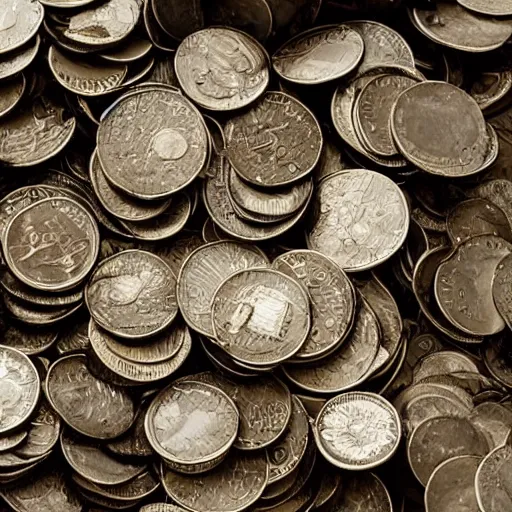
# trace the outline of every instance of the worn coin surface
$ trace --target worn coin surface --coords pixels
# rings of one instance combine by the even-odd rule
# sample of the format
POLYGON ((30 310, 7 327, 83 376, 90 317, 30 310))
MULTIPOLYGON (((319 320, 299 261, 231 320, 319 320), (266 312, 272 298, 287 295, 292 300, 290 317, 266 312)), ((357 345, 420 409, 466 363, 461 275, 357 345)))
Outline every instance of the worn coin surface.
POLYGON ((6 346, 0 345, 0 370, 2 378, 0 379, 1 397, 0 434, 8 432, 26 423, 33 412, 39 400, 41 386, 39 377, 36 368, 27 356, 21 352, 15 349, 6 346))
POLYGON ((38 53, 41 40, 39 36, 36 37, 19 48, 14 51, 4 55, 0 60, 0 79, 4 80, 8 78, 13 79, 16 74, 25 70, 34 60, 38 53))
POLYGON ((28 436, 28 432, 25 430, 21 431, 18 431, 14 433, 7 434, 0 437, 0 452, 8 452, 20 445, 28 436))
POLYGON ((3 13, 0 19, 0 55, 9 52, 21 46, 27 42, 35 35, 43 20, 44 14, 44 7, 36 0, 6 0, 2 8, 3 13))
POLYGON ((227 155, 235 171, 246 181, 256 186, 265 187, 272 187, 290 184, 308 175, 319 160, 323 143, 322 133, 317 120, 308 108, 288 94, 280 92, 266 92, 263 97, 246 112, 229 120, 225 127, 227 155))
POLYGON ((508 333, 501 335, 489 340, 486 344, 483 351, 483 359, 487 369, 492 376, 507 387, 512 387, 512 351, 508 342, 508 333))
POLYGON ((478 366, 467 356, 459 352, 451 350, 441 350, 424 356, 418 361, 413 370, 413 381, 418 382, 434 375, 442 375, 463 372, 470 372, 479 373, 478 366))
POLYGON ((124 390, 99 379, 90 373, 87 367, 87 359, 82 355, 72 355, 57 360, 49 369, 45 385, 46 394, 51 404, 67 424, 79 432, 97 439, 112 439, 126 432, 135 419, 135 406, 129 394, 124 390))
POLYGON ((2 344, 20 351, 27 355, 36 355, 50 348, 56 341, 59 334, 58 330, 50 329, 45 330, 40 328, 33 329, 23 324, 13 324, 8 326, 2 337, 2 344))
POLYGON ((307 250, 293 250, 280 255, 272 262, 272 267, 302 283, 307 290, 311 304, 311 330, 304 344, 294 357, 301 360, 314 359, 331 351, 346 337, 352 325, 355 313, 355 294, 353 286, 344 272, 334 261, 318 252, 307 250))
POLYGON ((327 177, 319 184, 314 202, 314 207, 307 239, 308 247, 329 256, 345 271, 352 272, 370 269, 391 257, 401 246, 406 239, 409 223, 409 213, 405 197, 397 185, 385 176, 376 172, 361 169, 340 172, 327 177))
POLYGON ((164 31, 166 35, 174 39, 181 40, 187 36, 203 28, 205 23, 203 9, 200 0, 194 0, 184 3, 179 0, 164 1, 160 0, 151 0, 147 4, 151 12, 154 16, 160 28, 164 31))
POLYGON ((509 0, 498 0, 497 2, 493 2, 489 3, 484 0, 457 0, 458 3, 467 9, 474 11, 477 13, 492 16, 508 16, 512 15, 512 2, 509 0))
POLYGON ((512 267, 512 259, 509 253, 498 264, 494 272, 494 275, 492 283, 492 294, 496 308, 503 319, 509 327, 512 326, 512 311, 510 307, 511 303, 511 299, 512 289, 510 285, 510 279, 512 267))
POLYGON ((248 105, 262 95, 269 83, 269 62, 265 51, 257 41, 246 33, 234 29, 219 27, 212 27, 194 33, 183 40, 176 52, 175 63, 176 75, 184 91, 194 102, 207 109, 220 111, 237 109, 248 105))
POLYGON ((470 421, 485 435, 491 448, 493 449, 504 444, 510 432, 510 425, 512 425, 512 411, 500 404, 492 402, 485 402, 476 406, 471 413, 469 417, 470 421))
POLYGON ((26 80, 24 75, 20 74, 9 80, 2 81, 0 84, 0 117, 4 116, 11 112, 17 106, 25 91, 26 87, 26 80))
POLYGON ((175 290, 176 286, 176 279, 168 265, 159 257, 146 251, 134 250, 127 250, 114 255, 102 261, 91 276, 85 294, 88 308, 93 318, 99 325, 112 334, 129 338, 141 338, 156 334, 166 328, 174 319, 177 313, 177 307, 175 290))
POLYGON ((220 241, 201 246, 191 253, 184 262, 179 273, 177 289, 177 297, 181 312, 186 322, 195 330, 212 338, 214 334, 211 313, 211 304, 216 290, 223 281, 237 271, 257 267, 265 267, 269 264, 266 256, 256 247, 239 242, 225 241, 220 241))
POLYGON ((212 300, 212 322, 216 340, 231 356, 242 362, 257 366, 277 364, 297 353, 304 343, 310 331, 311 319, 309 298, 304 289, 295 280, 280 272, 268 269, 249 269, 240 271, 230 276, 219 286, 212 300))

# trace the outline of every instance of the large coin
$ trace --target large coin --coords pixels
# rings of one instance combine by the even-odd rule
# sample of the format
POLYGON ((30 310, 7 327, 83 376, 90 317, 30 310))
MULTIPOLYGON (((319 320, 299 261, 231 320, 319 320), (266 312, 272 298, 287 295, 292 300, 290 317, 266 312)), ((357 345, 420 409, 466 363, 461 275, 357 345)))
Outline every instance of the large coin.
POLYGON ((498 0, 495 2, 488 2, 484 0, 457 0, 457 2, 465 8, 480 14, 488 15, 493 16, 508 16, 512 15, 512 2, 509 0, 498 0))
POLYGON ((311 330, 304 344, 294 357, 301 360, 317 358, 333 350, 347 335, 352 325, 355 314, 355 293, 352 284, 341 268, 333 261, 320 253, 308 250, 297 250, 287 252, 277 257, 272 263, 272 267, 302 283, 307 290, 311 303, 311 330))
POLYGON ((98 155, 103 171, 110 182, 128 194, 147 200, 163 198, 187 186, 199 173, 206 163, 208 150, 208 137, 200 114, 191 103, 180 93, 170 89, 160 87, 136 91, 123 97, 104 115, 97 134, 98 148, 98 155))
POLYGON ((219 241, 202 246, 191 253, 182 265, 178 279, 177 297, 181 312, 186 322, 195 330, 210 337, 214 335, 211 317, 211 302, 218 287, 224 280, 237 271, 257 267, 264 267, 268 265, 268 261, 265 255, 257 248, 248 244, 228 241, 219 241))
POLYGON ((98 379, 90 373, 87 367, 87 359, 81 355, 72 355, 56 361, 49 369, 45 385, 46 394, 51 404, 67 424, 79 432, 97 439, 112 439, 126 432, 135 419, 135 407, 130 395, 123 389, 98 379))
POLYGON ((176 52, 175 63, 176 75, 185 93, 194 101, 205 108, 213 110, 232 110, 247 106, 264 93, 269 81, 269 62, 265 51, 257 41, 247 34, 237 30, 219 27, 213 27, 191 34, 181 43, 176 52))
POLYGON ((314 210, 308 235, 308 247, 329 256, 343 269, 350 272, 366 270, 380 264, 392 256, 401 246, 406 239, 409 223, 409 212, 405 197, 396 184, 384 175, 363 169, 338 172, 327 177, 319 184, 314 204, 314 210))
POLYGON ((504 444, 510 432, 510 427, 512 424, 512 412, 504 406, 500 404, 492 402, 484 402, 475 407, 469 416, 470 421, 486 436, 489 446, 493 449, 504 444))
POLYGON ((94 265, 99 251, 99 231, 95 220, 89 211, 72 199, 64 198, 49 198, 29 206, 12 218, 6 228, 3 239, 4 256, 12 272, 23 282, 37 289, 48 291, 60 291, 68 289, 84 280, 94 265))
POLYGON ((127 250, 103 260, 93 273, 86 289, 86 302, 92 316, 99 325, 112 334, 129 338, 141 338, 156 334, 166 328, 174 319, 177 313, 177 307, 175 290, 176 286, 176 279, 168 265, 159 257, 149 252, 136 250, 127 250))
POLYGON ((264 96, 246 112, 229 120, 225 128, 228 157, 234 169, 243 179, 256 186, 271 187, 286 185, 301 179, 310 173, 319 160, 322 148, 323 139, 320 127, 316 119, 309 109, 293 97, 281 92, 266 92, 264 96))
POLYGON ((424 356, 418 361, 413 370, 413 381, 418 382, 435 375, 441 375, 468 372, 479 373, 478 367, 469 357, 459 352, 450 350, 441 350, 424 356))
POLYGON ((401 434, 401 420, 395 408, 386 400, 378 395, 360 392, 351 392, 335 397, 327 402, 317 417, 315 423, 315 436, 319 450, 331 463, 343 469, 358 470, 366 470, 382 464, 391 458, 396 451, 400 442, 401 434))
POLYGON ((7 0, 3 3, 2 10, 2 15, 0 19, 0 54, 11 51, 21 46, 34 36, 42 23, 44 15, 44 10, 41 4, 36 0, 7 0))
POLYGON ((252 269, 240 271, 227 278, 218 288, 212 301, 212 322, 216 340, 230 355, 241 362, 256 366, 265 366, 279 363, 296 354, 304 343, 311 327, 311 319, 309 299, 304 289, 297 282, 286 275, 271 269, 252 269))

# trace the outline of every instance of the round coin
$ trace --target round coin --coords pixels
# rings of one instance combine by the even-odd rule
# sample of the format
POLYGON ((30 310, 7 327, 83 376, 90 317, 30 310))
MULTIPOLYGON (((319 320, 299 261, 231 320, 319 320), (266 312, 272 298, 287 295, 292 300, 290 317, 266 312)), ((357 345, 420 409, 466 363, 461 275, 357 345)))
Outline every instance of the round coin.
POLYGON ((508 333, 488 340, 483 351, 483 357, 486 367, 491 375, 497 380, 507 387, 512 388, 512 351, 508 339, 508 333))
POLYGON ((456 0, 459 4, 469 10, 474 11, 479 14, 482 14, 492 16, 508 16, 512 15, 512 0, 499 0, 496 2, 492 2, 490 3, 484 0, 456 0))
POLYGON ((46 330, 39 328, 34 329, 21 323, 9 325, 3 334, 2 341, 3 345, 16 349, 25 354, 30 356, 38 354, 50 348, 56 341, 59 335, 59 331, 51 328, 46 330))
POLYGON ((16 74, 21 72, 27 68, 34 60, 38 53, 41 40, 39 36, 36 37, 18 49, 3 56, 0 60, 0 79, 3 80, 14 77, 16 74))
POLYGON ((25 91, 26 87, 26 81, 24 75, 18 73, 13 79, 2 81, 0 84, 0 117, 4 116, 11 112, 17 106, 25 91))
POLYGON ((43 20, 44 14, 44 7, 36 0, 6 0, 2 7, 3 14, 0 20, 0 55, 9 52, 21 46, 30 40, 37 32, 43 20))

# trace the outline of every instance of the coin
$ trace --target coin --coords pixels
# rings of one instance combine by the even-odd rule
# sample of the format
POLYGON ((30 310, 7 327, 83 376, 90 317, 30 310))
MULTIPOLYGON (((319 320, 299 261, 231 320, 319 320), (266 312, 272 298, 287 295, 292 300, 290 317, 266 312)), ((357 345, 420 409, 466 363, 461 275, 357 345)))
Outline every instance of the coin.
POLYGON ((106 330, 114 335, 130 338, 143 338, 160 332, 170 325, 177 313, 176 294, 175 296, 176 279, 167 264, 159 257, 149 252, 137 250, 127 250, 103 260, 94 271, 87 286, 85 294, 87 305, 95 321, 106 330))
POLYGON ((304 344, 294 357, 298 360, 314 359, 324 355, 336 348, 348 334, 353 323, 355 308, 355 294, 353 286, 346 275, 336 263, 320 253, 308 250, 294 250, 280 255, 272 263, 273 268, 302 283, 307 290, 311 304, 311 330, 304 344))
POLYGON ((230 28, 212 27, 194 33, 185 38, 176 51, 175 63, 176 75, 183 90, 194 102, 207 109, 221 111, 237 109, 248 105, 262 95, 269 83, 268 57, 262 46, 253 38, 247 34, 230 28), (229 74, 229 81, 222 79, 224 71, 229 74))
POLYGON ((181 312, 186 322, 195 330, 210 337, 214 336, 211 313, 211 302, 218 287, 224 280, 237 271, 255 267, 264 267, 268 265, 268 259, 258 248, 240 242, 220 241, 201 246, 191 253, 184 262, 179 273, 177 289, 177 297, 181 312))
POLYGON ((26 88, 26 81, 24 75, 19 74, 12 78, 13 79, 3 81, 0 85, 0 117, 7 115, 14 109, 16 108, 24 93, 26 88))
POLYGON ((121 63, 130 63, 143 58, 148 55, 152 48, 151 42, 146 39, 136 37, 132 37, 129 42, 124 42, 123 46, 115 49, 105 51, 100 54, 103 59, 110 62, 121 63))
POLYGON ((500 382, 508 387, 511 387, 512 381, 512 351, 510 351, 506 335, 502 335, 488 341, 483 351, 483 358, 486 368, 492 376, 500 382))
POLYGON ((309 109, 293 97, 281 92, 267 92, 247 112, 230 119, 225 128, 227 155, 231 164, 240 177, 255 186, 268 187, 287 185, 307 176, 319 161, 323 142, 322 134, 318 122, 309 109))
POLYGON ((175 39, 182 40, 187 36, 203 28, 204 24, 204 18, 203 9, 199 0, 193 0, 185 4, 176 0, 169 2, 164 2, 161 0, 151 0, 149 3, 151 9, 158 24, 167 35, 175 39))
POLYGON ((28 68, 33 62, 39 50, 41 40, 39 36, 37 36, 15 51, 5 54, 2 59, 0 55, 0 79, 3 81, 7 79, 13 80, 20 73, 28 68))
POLYGON ((81 352, 88 349, 90 346, 88 335, 88 321, 81 321, 76 323, 70 328, 60 333, 55 347, 57 352, 60 356, 64 355, 68 355, 81 352))
POLYGON ((140 509, 140 512, 186 512, 185 509, 173 504, 161 503, 155 503, 151 504, 145 505, 140 509))
POLYGON ((307 242, 310 249, 316 250, 330 257, 345 271, 352 272, 369 269, 387 260, 398 250, 406 239, 409 223, 409 214, 405 197, 399 188, 388 178, 381 174, 366 170, 350 170, 341 172, 328 176, 319 184, 314 202, 314 209, 308 234, 307 242))
POLYGON ((41 328, 33 329, 20 323, 9 325, 3 335, 2 340, 2 344, 8 347, 14 348, 27 355, 35 355, 45 351, 55 343, 59 334, 58 330, 48 329, 46 330, 41 328))
POLYGON ((14 433, 3 435, 5 436, 0 437, 0 452, 8 452, 20 445, 27 437, 28 433, 25 429, 24 431, 19 431, 14 433))
POLYGON ((437 351, 431 354, 428 354, 421 358, 415 366, 413 372, 413 381, 418 382, 423 380, 428 377, 435 375, 440 375, 463 372, 471 372, 478 373, 478 368, 474 362, 467 356, 458 352, 449 350, 437 351))
POLYGON ((8 0, 4 6, 5 10, 0 27, 0 55, 18 48, 27 42, 35 35, 42 22, 44 14, 44 10, 41 4, 36 0, 8 0))
POLYGON ((496 4, 490 5, 486 2, 482 0, 458 0, 458 3, 467 9, 474 11, 477 13, 482 14, 493 16, 507 16, 512 15, 512 3, 508 0, 499 0, 496 4))
POLYGON ((229 277, 218 287, 212 300, 212 322, 216 340, 231 356, 240 361, 255 366, 276 364, 296 354, 304 343, 311 327, 309 299, 303 288, 288 276, 274 270, 253 268, 239 271, 229 277))
POLYGON ((491 402, 484 402, 475 407, 469 416, 470 420, 485 436, 491 449, 493 449, 504 444, 510 432, 510 426, 512 423, 512 411, 499 404, 491 402))

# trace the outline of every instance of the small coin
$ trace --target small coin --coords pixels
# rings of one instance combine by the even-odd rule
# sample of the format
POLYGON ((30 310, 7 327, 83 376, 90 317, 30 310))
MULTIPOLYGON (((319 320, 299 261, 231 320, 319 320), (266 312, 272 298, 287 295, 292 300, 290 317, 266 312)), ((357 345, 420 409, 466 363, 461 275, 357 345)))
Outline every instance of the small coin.
POLYGON ((15 109, 24 94, 26 87, 26 80, 23 74, 19 74, 9 80, 3 80, 0 84, 0 117, 5 116, 15 109))
POLYGON ((28 357, 18 350, 5 346, 0 346, 0 365, 2 377, 0 384, 2 391, 3 402, 2 407, 3 414, 0 418, 0 435, 17 428, 26 423, 33 412, 39 400, 41 385, 39 377, 35 367, 28 357))
POLYGON ((139 512, 186 512, 186 509, 173 504, 161 503, 154 503, 152 504, 144 505, 139 512))
POLYGON ((137 250, 127 250, 112 256, 102 261, 95 270, 90 279, 85 294, 87 305, 95 321, 108 332, 121 337, 132 338, 143 338, 160 332, 170 325, 177 313, 176 294, 175 296, 176 279, 168 265, 159 257, 149 252, 137 250))
POLYGON ((51 404, 66 423, 79 432, 97 439, 112 439, 126 432, 135 420, 135 409, 133 401, 127 392, 120 388, 98 379, 88 371, 86 358, 82 355, 72 355, 57 360, 49 369, 45 385, 46 394, 51 404))
POLYGON ((44 7, 36 0, 8 0, 4 5, 4 14, 0 28, 0 54, 12 51, 28 42, 37 32, 43 20, 44 14, 44 7))
POLYGON ((507 334, 505 334, 489 340, 488 341, 483 351, 483 360, 490 374, 497 380, 507 387, 512 387, 512 350, 508 347, 510 347, 507 334))
POLYGON ((469 357, 456 351, 448 350, 442 350, 426 355, 420 359, 413 369, 413 382, 419 382, 431 376, 465 372, 470 372, 479 373, 478 367, 469 357))
POLYGON ((27 437, 28 433, 25 429, 24 431, 20 431, 10 434, 3 435, 0 439, 0 452, 8 452, 15 448, 23 442, 27 437))
POLYGON ((150 52, 153 46, 149 40, 137 37, 133 37, 129 42, 124 42, 123 46, 100 53, 101 57, 107 61, 118 63, 130 63, 143 58, 150 52))
POLYGON ((50 7, 62 8, 66 8, 83 7, 95 1, 93 0, 39 0, 41 4, 50 7))
POLYGON ((14 348, 27 355, 36 355, 50 348, 56 341, 59 334, 58 330, 50 329, 40 329, 42 328, 33 329, 20 323, 9 325, 3 335, 2 340, 2 344, 8 347, 14 348))
POLYGON ((250 269, 239 271, 229 277, 219 286, 212 300, 212 322, 216 340, 232 357, 244 363, 257 366, 277 364, 296 354, 304 343, 311 327, 311 320, 309 299, 303 288, 295 281, 286 275, 271 269, 250 269))
POLYGON ((17 74, 27 69, 31 65, 38 53, 41 40, 39 36, 36 37, 14 51, 0 57, 0 79, 5 80, 8 78, 12 80, 15 76, 17 74))
POLYGON ((401 246, 406 239, 409 223, 409 213, 405 197, 396 184, 383 175, 369 170, 349 170, 330 175, 319 184, 314 202, 314 211, 311 221, 307 242, 310 249, 316 250, 330 257, 345 271, 352 272, 370 269, 391 257, 401 246))

